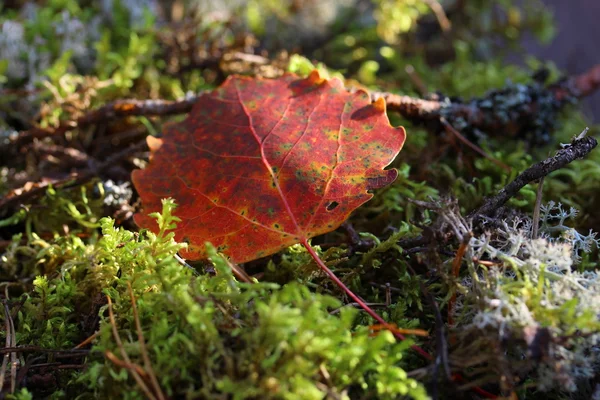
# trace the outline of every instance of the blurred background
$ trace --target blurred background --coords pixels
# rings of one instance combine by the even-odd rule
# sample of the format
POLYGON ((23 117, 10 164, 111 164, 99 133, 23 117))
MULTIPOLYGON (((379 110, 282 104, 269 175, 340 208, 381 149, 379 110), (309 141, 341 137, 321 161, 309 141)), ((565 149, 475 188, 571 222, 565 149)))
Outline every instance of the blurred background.
MULTIPOLYGON (((94 1, 60 0, 38 1, 6 0, 0 4, 0 84, 5 88, 39 87, 42 80, 52 81, 52 68, 108 78, 127 62, 127 56, 141 49, 132 47, 132 33, 136 34, 140 46, 145 47, 143 57, 131 73, 122 73, 126 85, 131 85, 130 78, 149 73, 144 62, 153 56, 153 73, 175 75, 208 68, 222 76, 232 72, 243 72, 247 65, 265 63, 262 58, 235 60, 241 52, 279 60, 282 67, 292 53, 298 53, 369 85, 384 81, 402 91, 425 91, 416 81, 420 80, 431 90, 447 90, 444 84, 433 87, 426 76, 436 67, 452 62, 472 60, 477 62, 494 60, 537 67, 543 62, 551 61, 565 74, 580 73, 599 61, 596 41, 600 34, 597 18, 600 13, 600 2, 593 0, 504 0, 491 2, 484 0, 225 0, 108 0, 94 1), (143 42, 153 35, 152 44, 143 42)), ((585 101, 585 113, 600 119, 600 94, 585 101)), ((199 83, 210 83, 219 78, 204 70, 201 78, 185 89, 196 90, 199 83)), ((448 95, 460 95, 463 90, 448 90, 448 95)), ((155 84, 149 95, 157 96, 155 84)))
MULTIPOLYGON (((525 52, 544 60, 551 60, 562 70, 569 75, 581 74, 592 66, 600 62, 599 40, 600 36, 600 25, 597 20, 600 15, 600 1, 594 0, 572 0, 568 1, 554 0, 543 0, 544 5, 553 13, 556 29, 556 33, 551 41, 546 43, 540 43, 532 34, 525 34, 521 42, 525 52)), ((585 114, 592 118, 595 123, 600 122, 600 93, 596 93, 584 100, 582 108, 585 114)), ((516 56, 508 61, 517 61, 523 57, 516 56)))

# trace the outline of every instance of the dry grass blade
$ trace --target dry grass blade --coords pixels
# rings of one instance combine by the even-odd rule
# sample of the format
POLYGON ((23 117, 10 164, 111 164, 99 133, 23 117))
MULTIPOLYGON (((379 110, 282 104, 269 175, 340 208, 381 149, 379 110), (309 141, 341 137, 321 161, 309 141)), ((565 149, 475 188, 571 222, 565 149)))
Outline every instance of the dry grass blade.
MULTIPOLYGON (((11 326, 10 319, 11 321, 10 313, 7 306, 5 302, 3 302, 4 307, 5 319, 5 327, 6 333, 5 346, 8 348, 12 347, 11 344, 12 340, 11 335, 11 326)), ((0 368, 0 394, 2 391, 4 386, 5 376, 9 358, 11 353, 7 352, 3 358, 2 364, 0 368)))
POLYGON ((116 323, 112 306, 112 299, 107 295, 109 318, 113 335, 119 349, 122 357, 126 361, 119 363, 116 357, 111 358, 109 354, 110 352, 105 353, 108 359, 117 365, 126 368, 130 371, 136 382, 148 399, 156 400, 157 398, 150 390, 142 378, 140 372, 144 372, 142 368, 132 363, 124 348, 124 347, 117 329, 116 323))
POLYGON ((537 239, 538 237, 539 225, 541 205, 543 196, 543 189, 544 177, 542 177, 539 182, 536 194, 536 199, 533 216, 532 235, 532 239, 537 239))
POLYGON ((497 165, 505 170, 505 171, 510 173, 511 169, 510 167, 489 155, 481 148, 470 141, 465 137, 449 123, 443 116, 440 120, 446 131, 453 135, 463 143, 480 155, 493 162, 497 165))
POLYGON ((130 282, 127 282, 129 291, 136 328, 138 335, 138 340, 140 344, 140 348, 142 356, 144 363, 145 369, 150 378, 151 383, 156 394, 159 400, 164 400, 165 396, 162 391, 152 367, 150 359, 147 350, 145 340, 141 326, 138 313, 135 299, 133 291, 130 282))
POLYGON ((100 331, 98 331, 93 334, 80 343, 73 348, 76 349, 80 349, 91 343, 95 338, 99 335, 100 331))
MULTIPOLYGON (((466 234, 457 252, 452 264, 452 276, 456 279, 458 279, 460 271, 460 267, 464 256, 468 247, 469 241, 471 236, 466 234)), ((448 304, 448 324, 452 327, 454 324, 453 316, 456 300, 456 292, 454 292, 448 304)))

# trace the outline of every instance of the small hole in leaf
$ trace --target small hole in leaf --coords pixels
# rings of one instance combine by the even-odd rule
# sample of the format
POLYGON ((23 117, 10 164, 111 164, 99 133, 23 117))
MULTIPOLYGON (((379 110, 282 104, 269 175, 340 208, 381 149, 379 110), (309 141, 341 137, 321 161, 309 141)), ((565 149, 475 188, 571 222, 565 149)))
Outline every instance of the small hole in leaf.
POLYGON ((331 202, 326 206, 326 210, 329 211, 331 211, 335 209, 339 204, 338 202, 334 201, 332 202, 331 202))

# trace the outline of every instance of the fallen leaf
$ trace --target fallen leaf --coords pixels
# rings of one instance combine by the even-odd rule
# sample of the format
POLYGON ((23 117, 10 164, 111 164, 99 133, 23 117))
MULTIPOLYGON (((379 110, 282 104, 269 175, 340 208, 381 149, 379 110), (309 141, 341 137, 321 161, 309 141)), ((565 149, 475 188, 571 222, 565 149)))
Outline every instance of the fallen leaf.
POLYGON ((205 243, 210 242, 236 262, 245 262, 272 254, 296 243, 307 243, 309 238, 334 230, 349 217, 350 213, 373 196, 369 191, 390 184, 398 176, 395 169, 383 170, 400 152, 405 139, 405 129, 390 127, 383 98, 371 104, 369 95, 363 91, 349 93, 338 79, 324 80, 315 70, 308 78, 302 79, 290 74, 271 80, 233 76, 211 93, 201 96, 186 119, 165 129, 162 139, 148 137, 151 158, 147 168, 133 172, 133 182, 142 200, 144 210, 133 217, 139 226, 157 231, 156 222, 146 214, 161 210, 161 198, 173 197, 178 204, 177 215, 182 220, 175 232, 176 240, 188 242, 190 247, 181 256, 191 259, 206 258, 205 243))

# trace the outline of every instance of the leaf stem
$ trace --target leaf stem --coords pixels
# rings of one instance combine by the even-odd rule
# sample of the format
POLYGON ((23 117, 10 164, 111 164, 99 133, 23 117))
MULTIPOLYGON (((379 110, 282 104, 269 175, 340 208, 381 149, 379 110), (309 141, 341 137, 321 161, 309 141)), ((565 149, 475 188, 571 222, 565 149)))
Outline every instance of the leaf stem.
MULTIPOLYGON (((308 239, 304 239, 302 243, 322 271, 326 273, 335 284, 340 288, 365 311, 373 318, 388 329, 394 336, 400 340, 405 340, 405 336, 398 332, 380 316, 374 311, 361 299, 344 284, 326 265, 320 258, 308 242, 308 239)), ((434 358, 424 350, 418 346, 412 344, 411 348, 422 356, 428 360, 432 360, 434 358)))
MULTIPOLYGON (((391 332, 394 336, 400 340, 404 340, 406 337, 398 332, 380 316, 374 311, 362 300, 345 285, 326 265, 320 258, 308 242, 308 239, 304 239, 301 243, 302 243, 321 270, 325 272, 338 286, 366 312, 391 332)), ((477 386, 470 389, 488 399, 497 399, 497 396, 477 386)), ((434 358, 424 350, 418 346, 412 344, 411 348, 424 358, 431 361, 434 358)), ((465 379, 459 374, 454 374, 453 381, 465 382, 465 379)))

